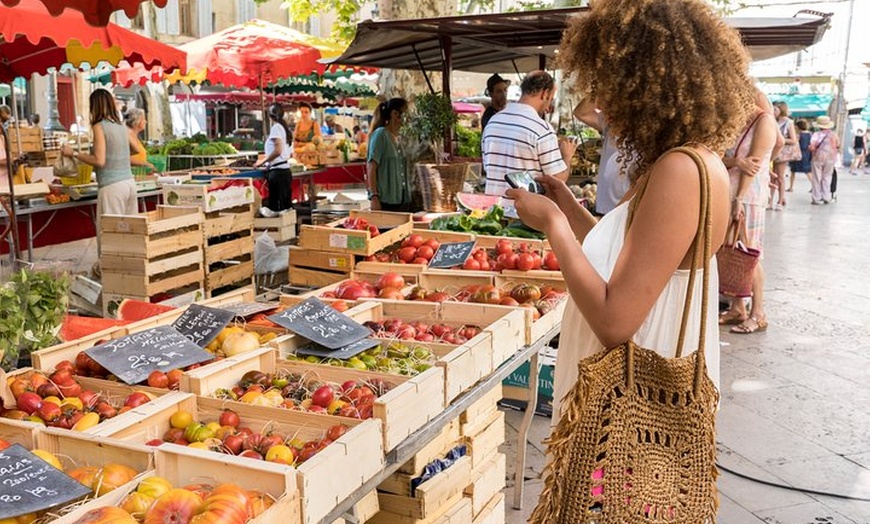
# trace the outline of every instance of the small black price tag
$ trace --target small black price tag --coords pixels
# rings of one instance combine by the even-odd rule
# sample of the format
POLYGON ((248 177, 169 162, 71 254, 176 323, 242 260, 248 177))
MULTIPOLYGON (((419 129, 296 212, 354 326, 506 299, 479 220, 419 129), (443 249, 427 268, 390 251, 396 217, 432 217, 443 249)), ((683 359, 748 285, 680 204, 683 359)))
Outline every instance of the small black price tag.
POLYGON ((442 243, 429 263, 429 268, 450 268, 456 266, 463 265, 474 249, 476 241, 467 241, 469 242, 442 243))
POLYGON ((365 338, 371 334, 370 330, 316 298, 312 297, 296 305, 281 312, 267 318, 273 322, 313 342, 331 349, 339 349, 365 338))
POLYGON ((191 304, 173 324, 175 329, 200 347, 205 347, 215 339, 218 335, 235 317, 235 313, 221 309, 216 309, 195 304, 191 304))

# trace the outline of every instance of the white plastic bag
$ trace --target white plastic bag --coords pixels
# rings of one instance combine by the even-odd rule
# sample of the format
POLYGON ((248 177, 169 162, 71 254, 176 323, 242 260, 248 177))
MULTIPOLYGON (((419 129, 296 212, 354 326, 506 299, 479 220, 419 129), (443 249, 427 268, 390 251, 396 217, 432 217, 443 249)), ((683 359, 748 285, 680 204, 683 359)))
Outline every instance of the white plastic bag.
POLYGON ((254 249, 255 275, 263 275, 287 271, 289 266, 289 246, 277 246, 275 241, 265 232, 256 238, 254 249))

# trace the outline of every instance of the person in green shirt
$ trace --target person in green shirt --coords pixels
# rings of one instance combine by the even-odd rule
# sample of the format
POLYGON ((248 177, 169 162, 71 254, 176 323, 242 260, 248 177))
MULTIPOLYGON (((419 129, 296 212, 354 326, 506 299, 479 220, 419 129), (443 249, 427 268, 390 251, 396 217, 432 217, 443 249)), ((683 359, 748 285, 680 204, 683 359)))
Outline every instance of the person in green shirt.
POLYGON ((367 182, 372 209, 376 210, 410 212, 411 200, 409 182, 406 175, 405 166, 406 159, 399 143, 399 131, 402 125, 402 116, 407 110, 407 102, 401 98, 393 98, 378 105, 372 132, 369 138, 367 161, 367 182))

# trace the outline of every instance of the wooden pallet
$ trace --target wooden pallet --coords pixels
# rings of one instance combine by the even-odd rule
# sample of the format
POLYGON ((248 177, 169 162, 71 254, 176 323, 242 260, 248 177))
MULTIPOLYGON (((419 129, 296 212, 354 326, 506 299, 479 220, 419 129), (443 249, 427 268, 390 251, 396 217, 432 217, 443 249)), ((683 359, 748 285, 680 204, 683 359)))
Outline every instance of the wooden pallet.
POLYGON ((255 237, 253 233, 254 211, 251 203, 225 209, 206 214, 204 229, 204 248, 205 286, 206 294, 210 297, 221 290, 242 286, 253 285, 254 266, 253 255, 255 237))
POLYGON ((290 210, 275 218, 266 218, 258 217, 254 219, 254 226, 255 236, 259 236, 263 233, 267 233, 275 242, 279 244, 289 242, 297 237, 297 215, 295 210, 290 210))
POLYGON ((410 214, 384 212, 378 211, 350 211, 350 218, 364 218, 372 225, 382 228, 388 228, 382 233, 372 238, 370 231, 348 230, 340 227, 344 220, 335 221, 322 226, 302 225, 299 238, 299 246, 308 249, 349 253, 366 256, 372 255, 401 240, 410 235, 413 228, 412 218, 410 214))
MULTIPOLYGON (((288 480, 294 474, 301 502, 302 523, 309 524, 318 522, 342 500, 385 467, 380 420, 361 421, 350 419, 337 419, 320 415, 249 405, 234 405, 233 409, 239 413, 242 424, 257 432, 274 430, 306 440, 321 439, 328 428, 340 423, 352 429, 299 467, 280 466, 280 470, 288 473, 288 480)), ((189 411, 198 420, 217 420, 227 404, 223 401, 199 397, 184 393, 174 393, 131 412, 138 416, 136 422, 104 426, 98 436, 142 444, 154 438, 159 438, 168 430, 170 417, 179 410, 189 411)), ((265 464, 261 461, 229 456, 210 451, 192 450, 199 456, 248 465, 255 468, 265 464)))

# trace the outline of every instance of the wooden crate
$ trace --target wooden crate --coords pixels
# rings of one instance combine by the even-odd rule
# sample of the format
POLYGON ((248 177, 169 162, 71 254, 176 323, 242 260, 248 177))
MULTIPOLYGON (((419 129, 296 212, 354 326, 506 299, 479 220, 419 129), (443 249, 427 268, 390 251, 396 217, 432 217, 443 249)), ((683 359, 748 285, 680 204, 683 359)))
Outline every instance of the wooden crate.
POLYGON ((500 445, 505 442, 505 416, 503 412, 499 411, 481 424, 472 423, 463 425, 463 434, 469 447, 469 455, 471 458, 472 469, 477 470, 497 453, 500 445), (475 431, 475 433, 465 433, 465 431, 475 431))
POLYGON ((43 139, 43 130, 38 127, 26 127, 10 125, 7 129, 8 138, 8 142, 11 154, 16 157, 23 153, 36 152, 40 152, 44 150, 43 139))
POLYGON ((324 271, 289 265, 288 277, 290 284, 307 287, 321 288, 336 284, 347 279, 348 274, 343 272, 324 271))
POLYGON ((254 225, 255 237, 264 233, 268 234, 276 243, 285 243, 297 237, 297 215, 296 210, 289 210, 283 214, 273 218, 268 218, 256 217, 254 220, 254 225))
POLYGON ((354 277, 370 281, 374 278, 389 272, 395 273, 405 277, 407 281, 417 282, 421 273, 425 271, 427 267, 421 264, 407 264, 369 261, 361 261, 356 264, 354 271, 354 277))
POLYGON ((473 285, 481 286, 486 285, 495 285, 495 273, 490 272, 455 270, 446 270, 428 269, 420 275, 419 282, 420 286, 430 292, 438 290, 453 295, 460 291, 460 289, 466 286, 473 285))
POLYGON ((207 213, 239 206, 249 205, 254 202, 254 191, 252 179, 248 178, 231 178, 215 177, 204 183, 180 184, 163 186, 163 201, 170 205, 199 206, 207 213), (244 182, 245 186, 236 186, 219 190, 211 191, 209 190, 231 181, 237 183, 244 182))
POLYGON ((0 438, 11 444, 19 444, 29 449, 36 448, 37 437, 39 432, 38 425, 36 424, 4 418, 0 418, 0 438))
POLYGON ((457 494, 461 494, 470 482, 472 469, 471 465, 472 461, 469 457, 462 457, 451 466, 417 487, 413 497, 384 493, 379 493, 379 503, 382 512, 392 513, 401 517, 409 517, 413 519, 422 520, 438 515, 439 510, 449 507, 449 501, 455 499, 457 494))
MULTIPOLYGON (((273 498, 275 503, 256 519, 248 521, 248 524, 296 524, 301 523, 299 494, 293 470, 284 466, 264 462, 252 463, 248 460, 226 455, 218 455, 205 451, 167 444, 154 449, 154 467, 140 478, 157 475, 166 479, 176 488, 198 483, 232 483, 246 489, 259 491, 273 498)), ((72 524, 84 513, 92 509, 118 504, 137 487, 141 478, 104 496, 55 521, 59 524, 72 524)))
POLYGON ((352 522, 341 518, 339 518, 331 524, 352 524, 365 523, 375 516, 380 510, 379 505, 378 494, 376 490, 374 490, 362 498, 358 503, 354 505, 353 509, 356 520, 352 522))
POLYGON ((439 434, 428 443, 410 459, 399 468, 398 473, 414 476, 418 476, 422 474, 423 468, 434 460, 442 457, 449 451, 458 445, 462 440, 459 421, 458 419, 453 419, 445 426, 439 434))
POLYGON ((289 252, 289 265, 304 268, 314 269, 339 273, 348 274, 354 270, 356 256, 349 253, 343 253, 306 249, 296 246, 291 246, 289 252))
POLYGON ((494 457, 485 463, 479 468, 472 472, 472 477, 471 484, 464 489, 465 495, 471 500, 473 517, 477 518, 484 511, 489 503, 494 497, 498 496, 505 486, 506 472, 506 459, 504 454, 500 453, 496 453, 494 457))
POLYGON ((498 409, 497 404, 503 397, 503 386, 499 384, 487 393, 480 399, 471 405, 465 412, 461 413, 459 419, 461 424, 466 424, 474 421, 489 419, 498 409))
POLYGON ((504 237, 483 235, 477 235, 476 237, 477 247, 481 247, 485 249, 495 249, 499 241, 507 239, 514 243, 516 245, 523 243, 529 246, 532 251, 542 252, 544 249, 544 241, 542 240, 504 237))
MULTIPOLYGON (((412 433, 427 423, 444 409, 444 403, 432 399, 444 399, 444 381, 442 369, 434 367, 414 377, 406 377, 352 369, 311 364, 299 361, 275 361, 276 349, 262 349, 198 369, 187 372, 182 381, 182 388, 197 395, 210 397, 219 389, 231 389, 247 371, 261 371, 267 373, 283 372, 297 374, 314 381, 340 384, 348 380, 371 382, 377 380, 394 385, 391 390, 377 399, 374 405, 373 417, 382 420, 385 451, 390 451, 412 433)), ((335 423, 347 420, 337 416, 335 423)))
MULTIPOLYGON (((536 341, 553 328, 561 323, 568 302, 571 298, 567 296, 553 306, 552 310, 535 320, 531 311, 525 311, 526 317, 526 333, 525 342, 528 346, 536 341)), ((561 291, 567 291, 567 286, 559 272, 558 276, 552 277, 513 275, 500 275, 495 278, 495 286, 502 288, 521 283, 539 285, 547 285, 561 291)), ((497 309, 507 306, 492 306, 497 309)))
MULTIPOLYGON (((383 443, 380 420, 359 421, 350 419, 341 419, 342 424, 352 429, 308 461, 296 468, 282 467, 295 472, 301 500, 303 522, 307 524, 317 522, 353 491, 380 471, 384 465, 383 443)), ((148 409, 141 410, 133 423, 105 426, 98 435, 133 442, 142 443, 162 436, 169 427, 169 418, 178 410, 187 410, 198 420, 217 420, 226 405, 224 401, 198 397, 183 393, 175 393, 171 401, 153 403, 148 409)), ((264 407, 233 404, 233 409, 239 413, 242 424, 257 432, 274 430, 306 440, 322 438, 327 429, 336 424, 336 418, 264 407)), ((236 459, 250 465, 262 464, 262 461, 228 456, 224 460, 236 459)), ((205 452, 206 456, 225 457, 215 452, 205 452)))
POLYGON ((205 286, 206 294, 210 296, 218 290, 230 287, 238 287, 244 285, 253 285, 254 263, 253 259, 254 241, 253 229, 254 219, 254 211, 251 204, 243 204, 207 213, 204 226, 204 248, 205 286))
POLYGON ((197 246, 202 246, 202 236, 204 216, 199 207, 185 207, 159 206, 155 211, 134 215, 104 215, 100 220, 101 256, 132 257, 153 260, 197 246))
POLYGON ((201 258, 201 251, 193 253, 193 264, 186 267, 180 267, 158 275, 140 275, 121 272, 102 272, 104 310, 108 310, 114 295, 146 301, 155 295, 162 293, 183 293, 189 288, 197 288, 202 287, 204 274, 201 258))
POLYGON ((445 367, 446 394, 448 404, 460 394, 489 374, 517 351, 523 344, 525 325, 525 312, 512 308, 495 308, 488 305, 452 302, 436 303, 377 300, 375 307, 362 311, 351 310, 358 322, 377 321, 395 317, 407 322, 421 320, 431 323, 440 322, 454 327, 475 325, 481 328, 482 333, 461 346, 438 344, 428 345, 439 357, 439 366, 445 367))
POLYGON ((372 255, 401 240, 410 235, 413 227, 411 214, 383 212, 379 211, 350 211, 350 218, 364 218, 371 224, 381 228, 391 228, 373 238, 369 231, 347 230, 339 227, 344 220, 336 221, 322 226, 302 225, 299 238, 299 246, 308 249, 351 253, 365 256, 372 255))
POLYGON ((506 519, 505 510, 505 497, 504 493, 499 493, 491 499, 478 515, 474 517, 472 524, 504 524, 506 519))
POLYGON ((471 233, 465 233, 449 231, 444 231, 424 229, 417 229, 415 223, 415 229, 413 229, 412 233, 421 235, 425 239, 434 239, 442 243, 465 242, 471 241, 476 239, 476 235, 471 233))

